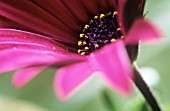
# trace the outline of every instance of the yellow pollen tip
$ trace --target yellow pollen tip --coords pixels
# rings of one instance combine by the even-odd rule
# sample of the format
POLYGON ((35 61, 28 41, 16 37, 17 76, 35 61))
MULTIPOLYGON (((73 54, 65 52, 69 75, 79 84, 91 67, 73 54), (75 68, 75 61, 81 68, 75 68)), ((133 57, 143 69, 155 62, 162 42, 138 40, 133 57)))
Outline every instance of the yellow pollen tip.
POLYGON ((102 14, 101 13, 100 18, 102 18, 106 15, 102 14))
POLYGON ((82 45, 82 41, 78 41, 78 44, 79 46, 82 45))
POLYGON ((111 39, 111 42, 116 42, 116 39, 112 38, 114 39, 111 39))
POLYGON ((83 43, 83 45, 86 45, 87 44, 85 40, 83 43))
POLYGON ((86 47, 83 49, 88 50, 89 50, 89 47, 86 47))
POLYGON ((124 38, 124 36, 119 37, 122 38, 124 38))
POLYGON ((85 38, 88 38, 88 36, 85 36, 85 38))
POLYGON ((106 15, 111 15, 111 12, 110 12, 106 15))
POLYGON ((97 44, 95 44, 95 48, 99 48, 99 45, 97 44))
POLYGON ((99 17, 98 16, 94 16, 94 19, 98 19, 99 17))
POLYGON ((119 12, 115 11, 113 12, 113 16, 117 15, 118 13, 119 12))
POLYGON ((82 51, 81 55, 85 55, 87 53, 83 52, 82 51))
POLYGON ((84 29, 90 28, 89 27, 89 25, 85 25, 84 29))
POLYGON ((121 29, 122 28, 117 28, 117 31, 120 31, 121 29))
POLYGON ((84 34, 80 34, 80 38, 83 38, 84 34))
POLYGON ((90 20, 90 24, 93 23, 93 20, 90 20))
POLYGON ((81 49, 80 48, 77 52, 80 54, 81 53, 81 49))

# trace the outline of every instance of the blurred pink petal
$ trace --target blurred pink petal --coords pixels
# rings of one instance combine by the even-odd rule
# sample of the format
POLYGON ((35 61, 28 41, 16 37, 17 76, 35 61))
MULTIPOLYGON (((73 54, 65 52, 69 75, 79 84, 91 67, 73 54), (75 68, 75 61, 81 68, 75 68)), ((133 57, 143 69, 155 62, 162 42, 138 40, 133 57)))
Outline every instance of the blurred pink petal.
POLYGON ((41 68, 37 67, 33 68, 35 67, 31 68, 28 68, 17 71, 13 76, 12 84, 17 88, 22 88, 24 86, 31 80, 36 76, 43 70, 44 70, 44 67, 39 67, 41 68))
POLYGON ((55 91, 60 99, 64 100, 69 98, 85 81, 88 78, 92 75, 92 71, 90 67, 87 62, 82 62, 84 63, 80 63, 64 67, 60 69, 59 70, 56 75, 54 81, 54 87, 55 91))
POLYGON ((111 89, 115 89, 121 93, 125 94, 126 95, 130 93, 131 91, 131 85, 129 79, 130 78, 132 78, 132 71, 130 63, 125 47, 123 40, 118 40, 117 42, 113 43, 110 44, 105 46, 100 50, 95 52, 93 56, 90 57, 89 62, 91 63, 91 67, 102 72, 101 75, 106 82, 111 88, 111 89))
POLYGON ((137 44, 140 40, 144 42, 152 41, 155 40, 159 40, 160 36, 161 35, 159 30, 158 30, 156 26, 155 26, 147 20, 141 19, 137 19, 128 33, 125 39, 126 44, 137 44))

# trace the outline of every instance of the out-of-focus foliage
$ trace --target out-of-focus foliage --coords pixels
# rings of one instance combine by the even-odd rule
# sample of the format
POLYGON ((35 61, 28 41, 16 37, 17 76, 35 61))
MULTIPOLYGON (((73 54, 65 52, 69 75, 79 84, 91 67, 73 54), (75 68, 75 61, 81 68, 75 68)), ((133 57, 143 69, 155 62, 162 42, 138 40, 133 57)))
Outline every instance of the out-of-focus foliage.
MULTIPOLYGON (((55 98, 52 85, 53 83, 54 70, 49 70, 42 73, 32 81, 27 86, 20 90, 15 89, 11 85, 11 78, 13 72, 0 75, 0 111, 109 111, 111 107, 118 111, 150 111, 147 106, 141 94, 136 89, 131 97, 122 97, 114 93, 105 87, 98 77, 94 78, 87 84, 74 96, 70 100, 66 102, 61 102, 55 98), (111 98, 111 104, 106 102, 103 96, 103 91, 108 94, 109 98, 111 98)), ((169 3, 170 5, 170 0, 147 0, 146 10, 145 8, 146 17, 151 19, 155 23, 158 25, 164 34, 165 40, 159 44, 155 45, 146 45, 148 44, 141 45, 139 57, 137 62, 140 67, 151 67, 155 69, 159 74, 160 78, 159 83, 155 85, 152 89, 154 92, 164 110, 165 111, 170 111, 169 102, 170 104, 170 90, 169 86, 170 82, 170 74, 169 76, 170 70, 169 68, 170 64, 170 8, 169 3)))

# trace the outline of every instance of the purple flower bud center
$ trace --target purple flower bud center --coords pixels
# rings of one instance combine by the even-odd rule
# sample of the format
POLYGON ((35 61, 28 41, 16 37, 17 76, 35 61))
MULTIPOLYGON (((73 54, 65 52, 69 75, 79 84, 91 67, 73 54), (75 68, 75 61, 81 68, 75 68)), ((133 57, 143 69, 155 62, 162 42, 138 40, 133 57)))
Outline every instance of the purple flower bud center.
POLYGON ((87 55, 93 52, 94 51, 99 49, 105 45, 109 43, 114 42, 118 39, 123 37, 123 35, 121 31, 120 25, 117 19, 117 11, 114 11, 112 14, 111 12, 107 14, 102 14, 99 16, 95 16, 93 20, 90 21, 89 25, 85 25, 85 26, 82 33, 80 35, 78 42, 78 53, 82 55, 87 55))

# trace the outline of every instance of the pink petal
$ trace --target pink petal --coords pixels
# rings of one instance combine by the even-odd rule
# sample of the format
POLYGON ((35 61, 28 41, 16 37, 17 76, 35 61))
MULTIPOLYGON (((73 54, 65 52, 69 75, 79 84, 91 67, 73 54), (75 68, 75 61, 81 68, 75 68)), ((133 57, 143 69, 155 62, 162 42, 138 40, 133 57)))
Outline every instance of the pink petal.
POLYGON ((147 20, 141 19, 139 19, 135 21, 132 27, 125 38, 126 45, 127 44, 137 44, 140 40, 145 42, 148 41, 152 41, 157 39, 157 40, 159 39, 161 34, 160 35, 160 31, 157 28, 157 27, 152 24, 152 23, 147 20))
POLYGON ((60 99, 63 100, 67 99, 82 85, 89 76, 91 76, 92 72, 92 71, 87 62, 83 62, 83 63, 76 64, 61 68, 57 73, 56 77, 55 75, 54 83, 54 87, 55 91, 60 99))
POLYGON ((29 50, 19 49, 15 48, 17 49, 8 49, 0 51, 0 73, 1 73, 5 72, 22 68, 27 67, 38 66, 49 66, 54 67, 55 64, 55 67, 60 67, 66 65, 75 63, 83 61, 85 58, 81 56, 78 56, 70 54, 55 53, 44 51, 46 52, 35 50, 29 50))
POLYGON ((91 67, 96 70, 100 70, 102 72, 101 75, 108 85, 113 89, 115 89, 121 93, 126 95, 130 93, 131 89, 131 85, 129 80, 129 76, 131 79, 132 75, 132 71, 130 62, 126 51, 125 48, 124 42, 121 40, 119 40, 114 43, 112 43, 104 47, 100 50, 95 52, 93 56, 92 54, 89 58, 89 62, 91 63, 91 67))
POLYGON ((17 71, 13 76, 13 79, 12 84, 17 88, 22 88, 24 86, 31 80, 36 76, 39 74, 37 73, 40 73, 43 69, 44 71, 44 67, 42 68, 43 67, 37 68, 38 67, 34 68, 28 68, 17 71))
POLYGON ((35 66, 41 65, 46 66, 59 67, 70 64, 76 63, 82 61, 85 57, 75 54, 68 52, 69 48, 58 43, 52 40, 47 37, 32 33, 18 30, 10 29, 0 29, 0 73, 9 71, 14 70, 20 68, 29 67, 34 65, 35 66))
POLYGON ((43 10, 43 7, 39 7, 39 6, 27 0, 14 0, 16 1, 10 0, 4 0, 0 2, 0 15, 2 18, 1 20, 0 18, 0 23, 2 23, 0 26, 2 28, 13 28, 31 32, 41 34, 46 36, 46 35, 57 40, 70 43, 75 43, 77 42, 76 33, 69 28, 66 23, 62 23, 62 22, 51 15, 45 10, 43 10))
MULTIPOLYGON (((51 51, 66 52, 66 49, 70 48, 68 47, 64 46, 58 43, 46 36, 44 36, 28 32, 19 30, 11 29, 7 29, 1 28, 0 31, 0 49, 7 47, 9 48, 12 47, 10 48, 16 47, 20 47, 27 46, 27 49, 44 50, 45 52, 45 50, 51 51)), ((69 49, 72 50, 74 49, 69 49)))

